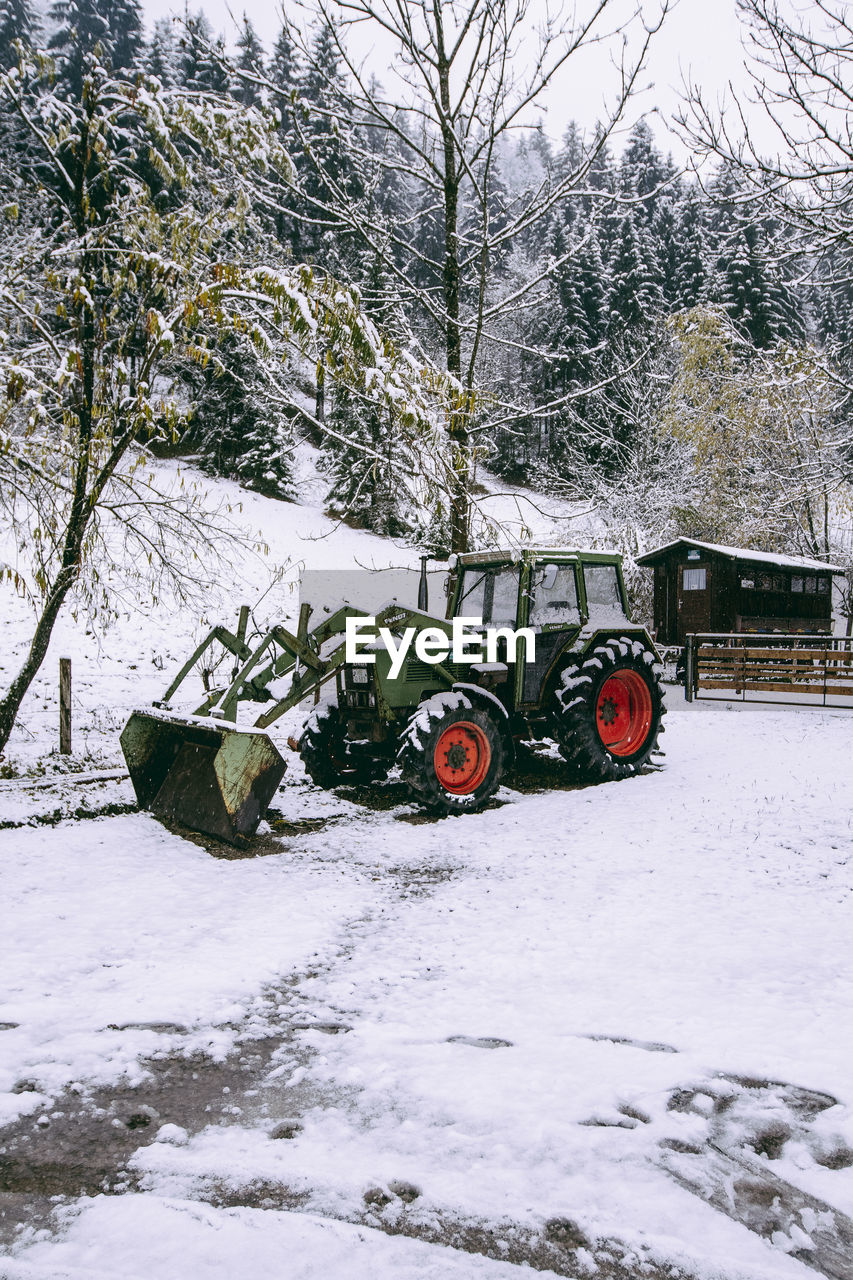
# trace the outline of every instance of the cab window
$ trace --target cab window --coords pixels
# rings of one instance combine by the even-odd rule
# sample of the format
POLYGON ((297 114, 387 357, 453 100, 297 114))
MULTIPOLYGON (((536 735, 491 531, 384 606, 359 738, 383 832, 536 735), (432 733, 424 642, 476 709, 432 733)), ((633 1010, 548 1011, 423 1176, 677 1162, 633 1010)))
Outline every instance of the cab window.
POLYGON ((456 615, 460 617, 480 617, 485 625, 515 627, 516 623, 520 570, 518 566, 507 566, 500 568, 479 569, 467 568, 464 573, 462 587, 456 609, 456 615))
POLYGON ((619 585, 616 567, 612 565, 600 564, 585 564, 584 573, 588 611, 591 618, 605 614, 617 614, 621 617, 625 616, 619 585))
POLYGON ((456 609, 457 616, 468 617, 484 617, 485 587, 488 572, 478 569, 466 569, 464 573, 461 590, 456 609))
POLYGON ((530 625, 536 627, 552 625, 579 625, 580 621, 574 565, 541 565, 534 570, 532 586, 532 597, 529 615, 530 625))
POLYGON ((491 625, 497 627, 506 626, 515 628, 516 622, 520 571, 518 567, 506 567, 494 573, 492 606, 489 621, 491 625))

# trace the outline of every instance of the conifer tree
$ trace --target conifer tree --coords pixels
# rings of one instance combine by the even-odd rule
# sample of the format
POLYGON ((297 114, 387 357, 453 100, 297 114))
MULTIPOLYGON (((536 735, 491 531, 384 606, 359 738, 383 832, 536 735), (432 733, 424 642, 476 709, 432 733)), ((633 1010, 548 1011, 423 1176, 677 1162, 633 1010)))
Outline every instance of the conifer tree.
POLYGON ((13 43, 18 40, 25 44, 32 45, 40 30, 40 25, 37 17, 27 0, 0 0, 0 70, 6 70, 15 65, 18 57, 13 43))
POLYGON ((624 331, 652 322, 662 312, 663 296, 658 272, 645 230, 637 225, 631 215, 626 215, 622 221, 610 266, 610 285, 607 303, 610 331, 624 331))
POLYGON ((302 108, 297 128, 304 153, 297 160, 305 202, 305 242, 308 253, 316 257, 322 252, 326 268, 340 271, 347 252, 342 237, 343 228, 332 209, 342 195, 349 201, 356 201, 363 191, 350 150, 343 106, 345 99, 344 86, 336 40, 327 22, 321 19, 316 25, 305 65, 302 69, 298 86, 302 108))
POLYGON ((678 239, 680 209, 672 195, 668 194, 658 201, 651 225, 650 232, 665 310, 669 312, 678 308, 679 292, 679 271, 681 248, 678 239))
POLYGON ((210 49, 217 48, 224 53, 221 40, 214 40, 212 29, 202 10, 193 16, 187 10, 184 20, 184 27, 179 42, 178 72, 179 82, 185 88, 202 92, 224 94, 228 92, 228 77, 219 59, 211 55, 210 49))
POLYGON ((148 73, 160 80, 164 86, 169 87, 175 84, 177 76, 175 41, 171 19, 158 19, 155 23, 151 40, 145 58, 145 68, 148 73))
POLYGON ((642 202, 636 206, 637 216, 649 224, 655 213, 656 195, 669 174, 660 153, 655 145, 651 129, 646 120, 641 120, 633 127, 619 166, 618 182, 620 193, 627 198, 639 197, 642 202))
POLYGON ((300 72, 295 45, 286 21, 282 26, 274 46, 268 69, 268 79, 277 91, 271 100, 271 106, 280 113, 280 130, 287 150, 293 150, 293 124, 292 115, 293 107, 291 96, 296 90, 300 79, 300 72))
MULTIPOLYGON (((400 537, 412 529, 407 497, 401 495, 398 479, 402 460, 400 442, 387 411, 357 389, 336 382, 332 388, 328 422, 334 433, 327 438, 325 468, 329 477, 328 501, 331 513, 347 517, 359 526, 387 536, 400 537)), ((398 340, 406 335, 406 325, 384 264, 383 253, 368 256, 363 268, 360 291, 365 311, 382 330, 398 340)))
MULTIPOLYGON (((237 43, 238 56, 236 63, 238 70, 253 75, 263 74, 265 58, 263 49, 249 17, 244 12, 243 25, 237 43)), ((236 91, 236 97, 247 106, 255 106, 259 100, 259 89, 248 79, 240 79, 236 91)))
POLYGON ((763 252, 760 246, 762 227, 753 223, 745 223, 736 228, 725 244, 717 265, 714 299, 722 304, 729 316, 758 348, 768 347, 781 338, 795 337, 800 330, 795 300, 789 287, 774 264, 767 257, 768 244, 763 252))
POLYGON ((144 41, 144 32, 141 0, 101 0, 106 12, 110 30, 110 65, 115 73, 131 73, 138 64, 144 41))
POLYGON ((54 30, 48 43, 57 60, 59 83, 70 98, 76 99, 80 96, 86 59, 99 47, 101 63, 117 74, 130 74, 136 65, 143 43, 143 25, 139 0, 54 0, 49 11, 54 30))
POLYGON ((217 342, 197 379, 194 407, 187 443, 196 447, 201 465, 212 473, 236 480, 246 487, 275 497, 289 498, 293 496, 292 465, 293 439, 291 419, 280 412, 260 374, 255 352, 249 344, 232 335, 217 342))
POLYGON ((698 191, 690 187, 679 206, 677 222, 674 231, 675 257, 675 281, 671 299, 676 310, 687 309, 697 306, 705 297, 708 283, 709 267, 709 253, 705 215, 698 191))

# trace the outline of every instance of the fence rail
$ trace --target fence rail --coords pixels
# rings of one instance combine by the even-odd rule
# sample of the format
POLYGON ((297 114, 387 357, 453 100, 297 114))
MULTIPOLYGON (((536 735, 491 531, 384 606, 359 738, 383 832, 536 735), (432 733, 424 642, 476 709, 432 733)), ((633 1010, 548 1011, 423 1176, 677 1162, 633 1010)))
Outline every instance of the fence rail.
POLYGON ((806 705, 853 707, 853 638, 836 636, 760 634, 708 634, 693 634, 686 638, 685 659, 685 695, 688 702, 703 697, 727 700, 774 702, 788 702, 806 705))

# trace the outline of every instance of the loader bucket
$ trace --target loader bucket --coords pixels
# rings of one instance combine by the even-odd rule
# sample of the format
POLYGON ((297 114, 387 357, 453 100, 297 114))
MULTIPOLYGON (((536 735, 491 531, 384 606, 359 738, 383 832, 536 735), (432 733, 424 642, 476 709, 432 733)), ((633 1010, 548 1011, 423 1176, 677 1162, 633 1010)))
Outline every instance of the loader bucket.
POLYGON ((284 774, 287 765, 265 732, 242 730, 230 724, 194 717, 178 717, 165 712, 133 712, 121 735, 121 745, 140 807, 166 820, 235 844, 254 833, 284 774))

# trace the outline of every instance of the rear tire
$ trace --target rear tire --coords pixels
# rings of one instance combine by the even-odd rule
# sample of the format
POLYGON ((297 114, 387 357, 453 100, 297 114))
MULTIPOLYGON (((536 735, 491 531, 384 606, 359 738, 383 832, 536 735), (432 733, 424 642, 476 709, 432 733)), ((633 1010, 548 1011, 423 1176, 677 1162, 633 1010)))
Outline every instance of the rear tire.
POLYGON ((444 814, 475 812, 483 808, 498 788, 504 771, 505 749, 501 731, 491 716, 460 692, 437 694, 423 702, 412 717, 402 735, 397 758, 402 778, 413 801, 426 808, 444 814))
POLYGON ((664 710, 659 678, 661 669, 655 654, 639 641, 624 637, 600 644, 580 665, 563 671, 555 692, 554 731, 564 758, 577 776, 597 781, 617 780, 634 775, 646 764, 656 749, 664 710))
POLYGON ((327 790, 344 785, 355 785, 378 781, 387 777, 390 762, 367 754, 357 749, 346 738, 338 704, 332 701, 319 704, 307 721, 298 742, 298 749, 307 774, 315 785, 327 790))

